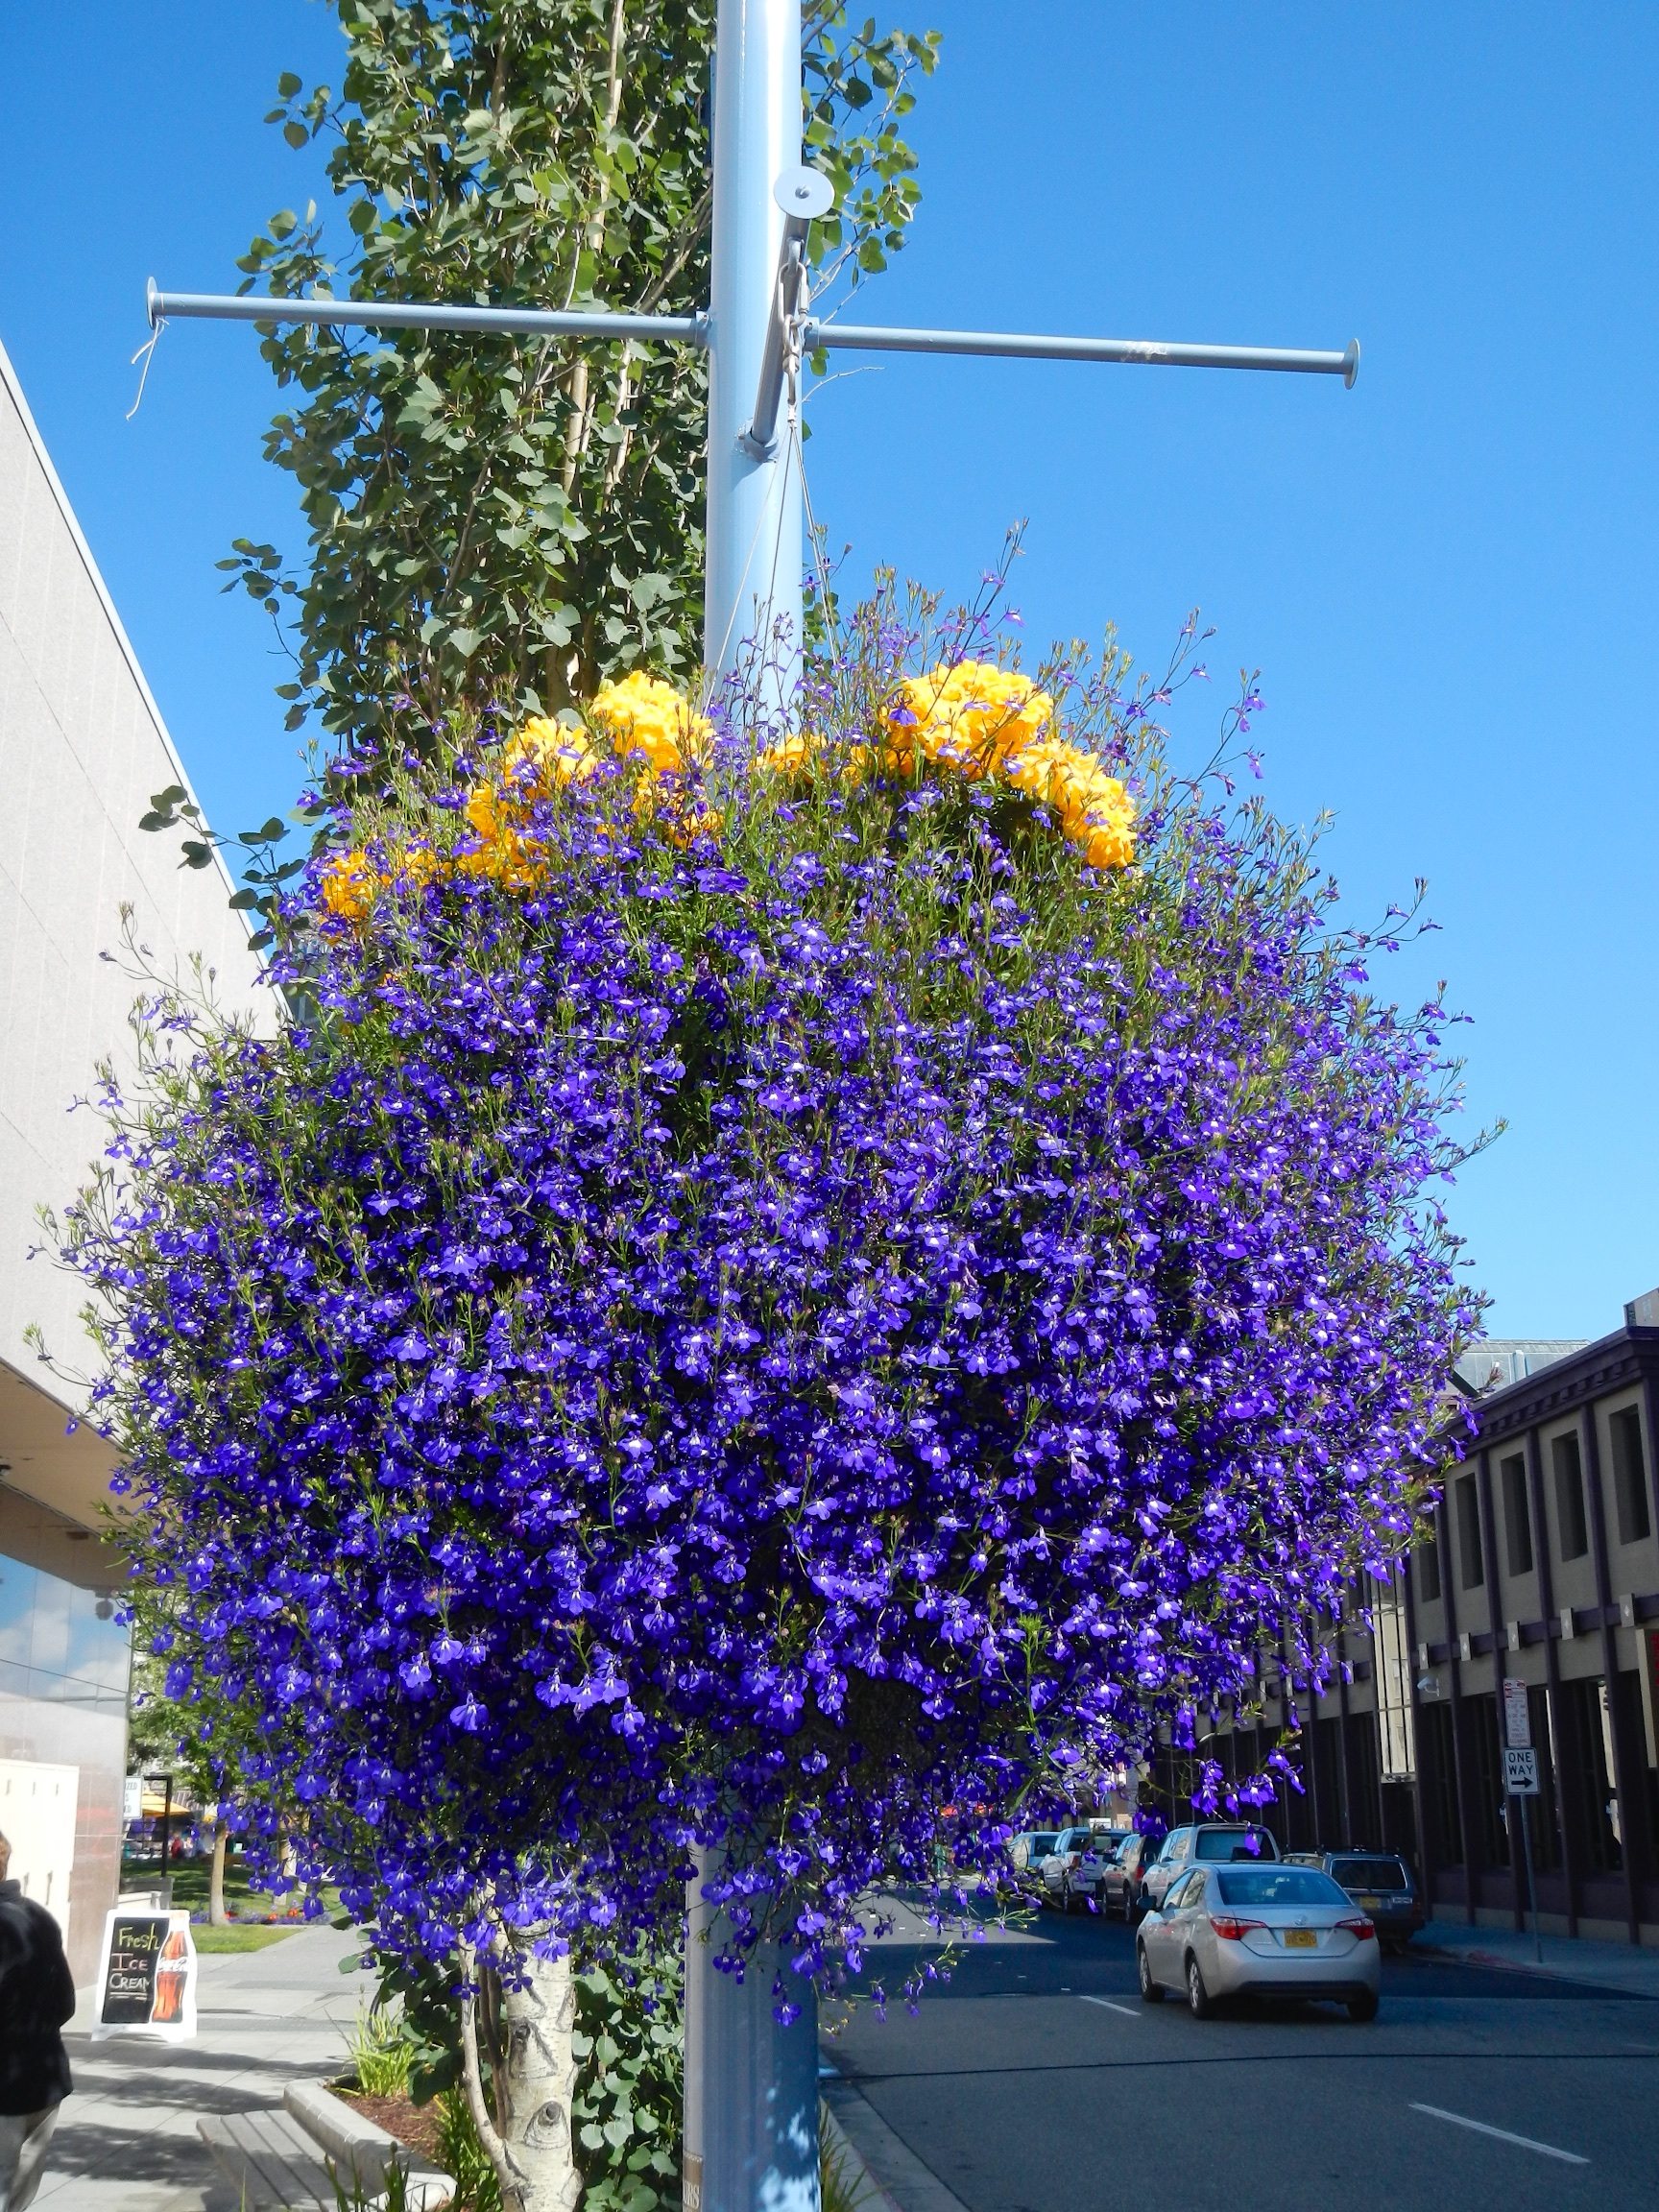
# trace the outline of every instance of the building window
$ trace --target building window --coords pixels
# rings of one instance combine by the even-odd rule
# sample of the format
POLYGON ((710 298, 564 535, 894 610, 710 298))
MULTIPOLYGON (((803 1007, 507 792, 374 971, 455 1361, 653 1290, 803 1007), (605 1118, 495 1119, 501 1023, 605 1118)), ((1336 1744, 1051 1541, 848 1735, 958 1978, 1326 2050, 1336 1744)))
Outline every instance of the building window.
POLYGON ((1461 1587, 1468 1589, 1479 1587, 1483 1581, 1479 1504, 1475 1476, 1469 1475, 1458 1479, 1455 1485, 1455 1499, 1461 1587))
POLYGON ((1461 1823, 1458 1811, 1452 1712, 1446 1704, 1427 1703, 1420 1708, 1421 1731, 1418 1742, 1426 1845, 1432 1865, 1448 1867, 1463 1864, 1464 1855, 1461 1823))
POLYGON ((1533 1566, 1533 1552, 1525 1461, 1523 1455, 1517 1455, 1503 1460, 1500 1471, 1503 1502, 1508 1571, 1512 1577, 1531 1573, 1533 1566))
POLYGON ((1543 1874, 1561 1870, 1563 1863, 1560 1825, 1561 1816, 1556 1780, 1557 1766, 1547 1687, 1538 1684, 1528 1689, 1530 1730, 1538 1767, 1542 1793, 1537 1800, 1524 1800, 1531 1825, 1535 1870, 1543 1874))
POLYGON ((1651 1529, 1647 1492, 1647 1477, 1639 1413, 1633 1407, 1613 1414, 1609 1423, 1619 1537, 1623 1546, 1647 1539, 1651 1529))
POLYGON ((1623 1865, 1622 1822, 1613 1782, 1612 1725, 1604 1681, 1593 1677, 1561 1684, 1570 1740, 1564 1748, 1574 1765, 1561 1775, 1563 1794, 1576 1799, 1578 1836, 1583 1846, 1587 1872, 1598 1874, 1620 1871, 1623 1865))
POLYGON ((1572 1431, 1552 1438, 1551 1445, 1560 1554, 1563 1559, 1580 1558, 1588 1552, 1589 1545, 1578 1436, 1572 1431))
POLYGON ((1419 1590, 1421 1599, 1425 1602, 1438 1601, 1441 1596, 1441 1580, 1438 1547, 1431 1517, 1424 1525, 1425 1531, 1417 1549, 1419 1590))
POLYGON ((1506 1823, 1509 1809, 1506 1803, 1495 1693, 1467 1695, 1463 1702, 1466 1745, 1473 1757, 1475 1814, 1481 1864, 1487 1868, 1503 1868, 1510 1863, 1506 1823))

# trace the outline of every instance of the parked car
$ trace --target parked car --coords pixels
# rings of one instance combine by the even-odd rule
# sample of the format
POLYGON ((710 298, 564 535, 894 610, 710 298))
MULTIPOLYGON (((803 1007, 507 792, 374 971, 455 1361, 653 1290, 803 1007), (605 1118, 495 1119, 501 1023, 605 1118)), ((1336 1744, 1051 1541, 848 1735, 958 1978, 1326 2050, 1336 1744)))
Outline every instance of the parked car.
POLYGON ((1098 1894, 1098 1902, 1102 1912, 1120 1916, 1126 1923, 1131 1923, 1141 1909, 1141 1885, 1145 1868, 1157 1858, 1160 1846, 1158 1839, 1136 1833, 1128 1837, 1106 1865, 1098 1894))
POLYGON ((1176 1879, 1193 1863, 1279 1862, 1281 1855, 1270 1831, 1249 1822, 1208 1822, 1175 1828, 1167 1834, 1158 1858, 1142 1869, 1140 1900, 1143 1910, 1161 1909, 1176 1879))
POLYGON ((1143 2001, 1158 2002, 1168 1988, 1184 1989, 1191 2014, 1202 2020, 1218 2001, 1244 1994, 1295 2001, 1322 1999, 1343 2003, 1356 2022, 1375 2019, 1379 2004, 1381 1968, 1376 1928, 1331 1877, 1319 1869, 1268 1862, 1256 1863, 1190 1864, 1170 1887, 1160 1909, 1147 1912, 1137 1936, 1137 1972, 1143 2001))
POLYGON ((1329 1875, 1375 1924, 1380 1943, 1385 1951, 1403 1952, 1414 1932, 1425 1924, 1425 1911, 1412 1877, 1404 1860, 1396 1854, 1358 1849, 1323 1853, 1308 1861, 1329 1875))
POLYGON ((1106 1855, 1098 1848, 1092 1829, 1086 1826, 1070 1828, 1058 1835, 1053 1851, 1042 1862, 1043 1889, 1039 1893, 1040 1901, 1052 1901, 1067 1912, 1095 1897, 1106 1866, 1106 1855))
POLYGON ((1014 1869, 1017 1883, 1022 1887, 1040 1885, 1042 1864, 1058 1843, 1060 1831, 1027 1831, 1015 1836, 1008 1845, 1009 1859, 1014 1869))

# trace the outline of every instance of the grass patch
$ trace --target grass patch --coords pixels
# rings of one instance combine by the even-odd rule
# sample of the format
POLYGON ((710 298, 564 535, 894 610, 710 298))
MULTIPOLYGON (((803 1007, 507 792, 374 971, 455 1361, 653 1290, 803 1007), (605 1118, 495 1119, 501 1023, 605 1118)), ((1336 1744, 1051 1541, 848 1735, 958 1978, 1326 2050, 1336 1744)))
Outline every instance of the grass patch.
POLYGON ((204 1923, 193 1925, 190 1932, 193 1944, 199 1954, 249 1953, 258 1951, 282 1940, 295 1932, 292 1927, 249 1924, 215 1927, 204 1923))
MULTIPOLYGON (((225 1908, 234 1921, 263 1922, 275 1914, 281 1915, 285 1925, 313 1925, 298 1916, 289 1924, 287 1916, 298 1910, 298 1893, 290 1892, 280 1898, 250 1887, 244 1862, 235 1854, 228 1858, 225 1874, 225 1908)), ((204 1921, 208 1906, 211 1867, 209 1855, 171 1861, 167 1869, 173 1881, 172 1901, 174 1908, 185 1910, 204 1921)), ((136 1855, 127 1853, 121 1862, 122 1889, 145 1889, 160 1881, 162 1870, 157 1854, 136 1855)), ((325 1915, 332 1916, 340 1911, 337 1889, 331 1884, 324 1888, 323 1900, 325 1915)))

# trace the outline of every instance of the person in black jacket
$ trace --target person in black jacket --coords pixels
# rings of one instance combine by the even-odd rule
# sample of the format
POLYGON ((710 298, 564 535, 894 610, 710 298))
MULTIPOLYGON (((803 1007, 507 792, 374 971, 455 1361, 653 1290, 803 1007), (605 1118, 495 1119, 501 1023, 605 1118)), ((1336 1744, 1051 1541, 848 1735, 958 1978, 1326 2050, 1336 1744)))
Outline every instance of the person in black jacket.
POLYGON ((12 1845, 0 1834, 0 2212, 23 2212, 36 2196, 60 2102, 73 2086, 60 2031, 75 2009, 75 1990, 57 1922, 44 1907, 23 1896, 19 1883, 8 1879, 12 1845))

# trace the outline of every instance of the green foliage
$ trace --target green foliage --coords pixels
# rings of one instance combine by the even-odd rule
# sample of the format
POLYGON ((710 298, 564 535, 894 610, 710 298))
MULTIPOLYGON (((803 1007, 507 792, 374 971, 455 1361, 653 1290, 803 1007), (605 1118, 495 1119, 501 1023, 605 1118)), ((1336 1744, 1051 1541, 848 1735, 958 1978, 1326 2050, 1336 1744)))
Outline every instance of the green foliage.
POLYGON ((832 2128, 828 2108, 821 2105, 819 2136, 821 2212, 862 2212, 873 2192, 855 2165, 849 2147, 832 2128))
POLYGON ((188 1798, 199 1808, 218 1803, 227 1762, 234 1771, 234 1748, 245 1740, 246 1720, 235 1704, 210 1684, 195 1684, 191 1693, 180 1696, 169 1694, 168 1670, 178 1599, 177 1590, 149 1579, 138 1581, 124 1595, 133 1613, 132 1655, 128 1712, 128 1771, 174 1774, 176 1801, 188 1798))
MULTIPOLYGON (((275 418, 265 451, 297 479, 311 536, 307 571, 296 575, 273 546, 239 540, 223 565, 275 620, 293 656, 289 726, 315 712, 330 736, 359 750, 425 745, 428 726, 456 707, 554 709, 637 662, 673 670, 698 659, 707 364, 689 349, 430 333, 370 334, 271 327, 263 353, 297 405, 275 418)), ((706 304, 711 184, 706 162, 714 0, 335 0, 348 45, 342 94, 285 74, 272 117, 294 146, 330 135, 329 180, 345 206, 350 250, 337 258, 315 207, 275 215, 239 265, 279 297, 323 289, 361 298, 592 305, 687 314, 706 304)), ((913 156, 900 134, 915 74, 933 69, 937 38, 848 25, 836 0, 816 0, 805 18, 807 149, 837 183, 839 209, 816 228, 810 246, 826 278, 878 270, 901 242, 919 197, 913 156)))
MULTIPOLYGON (((313 718, 330 745, 362 754, 427 750, 432 726, 455 708, 557 710, 634 664, 683 670, 700 658, 707 363, 687 349, 410 332, 382 334, 261 325, 264 355, 291 403, 272 421, 264 451, 296 479, 311 542, 300 568, 271 544, 239 538, 219 567, 271 617, 291 670, 279 686, 291 730, 313 718)), ((350 242, 337 256, 315 204, 274 214, 241 261, 244 292, 568 306, 690 314, 706 305, 711 193, 707 127, 715 0, 334 0, 348 47, 341 91, 283 72, 269 118, 295 149, 330 138, 329 174, 350 242)), ((838 204, 808 239, 820 287, 855 283, 898 251, 920 198, 915 157, 899 129, 937 59, 938 36, 849 26, 841 0, 807 0, 803 20, 806 152, 836 184, 838 204)), ((154 796, 144 829, 185 829, 182 865, 205 867, 217 843, 235 847, 243 883, 229 903, 258 915, 255 950, 272 945, 281 890, 305 862, 279 858, 283 821, 222 839, 177 786, 154 796)))
POLYGON ((408 2094, 418 2046, 404 2033, 401 2018, 378 2002, 365 2010, 361 2008, 348 2040, 348 2055, 358 2090, 366 2096, 396 2097, 408 2094))
POLYGON ((409 2168, 403 2159, 395 2157, 387 2167, 383 2190, 371 2190, 352 2170, 349 2175, 349 2187, 336 2171, 333 2179, 337 2212, 407 2212, 409 2168))
MULTIPOLYGON (((463 2096, 459 2009, 455 1990, 458 1969, 456 1963, 378 1960, 376 2008, 381 2008, 399 1999, 398 2033, 408 2056, 406 2090, 417 2106, 453 2092, 463 2096)), ((342 1962, 342 1972, 356 1971, 360 1961, 355 1956, 342 1962)))
POLYGON ((591 1965, 575 1976, 578 2024, 572 2045, 580 2069, 572 2117, 576 2158, 586 2185, 585 2212, 650 2212, 679 2205, 682 2154, 684 2030, 682 1960, 677 1943, 666 1942, 616 1962, 591 1965))
POLYGON ((481 2141, 463 2087, 446 2088, 440 2099, 437 2153, 439 2166, 457 2182, 450 2212, 502 2212, 499 2179, 481 2141))
MULTIPOLYGON (((577 2085, 573 2112, 576 2160, 585 2181, 587 2212, 648 2212, 679 2205, 683 2085, 683 1967, 676 1935, 620 1960, 594 1960, 575 1973, 577 2085)), ((398 2038, 408 2093, 418 2104, 440 2099, 444 2169, 457 2177, 464 2204, 474 2201, 468 2189, 493 2188, 493 2171, 478 2140, 461 2083, 459 2011, 453 1992, 455 1968, 387 1961, 381 1965, 376 2008, 368 2015, 367 2028, 398 2038), (402 2000, 394 2031, 386 2006, 394 1997, 402 2000), (457 2158, 479 2177, 470 2186, 457 2158)), ((361 2024, 351 2050, 360 2083, 366 2089, 361 2024)), ((485 2192, 475 2197, 481 2212, 491 2212, 496 2200, 485 2192)))

